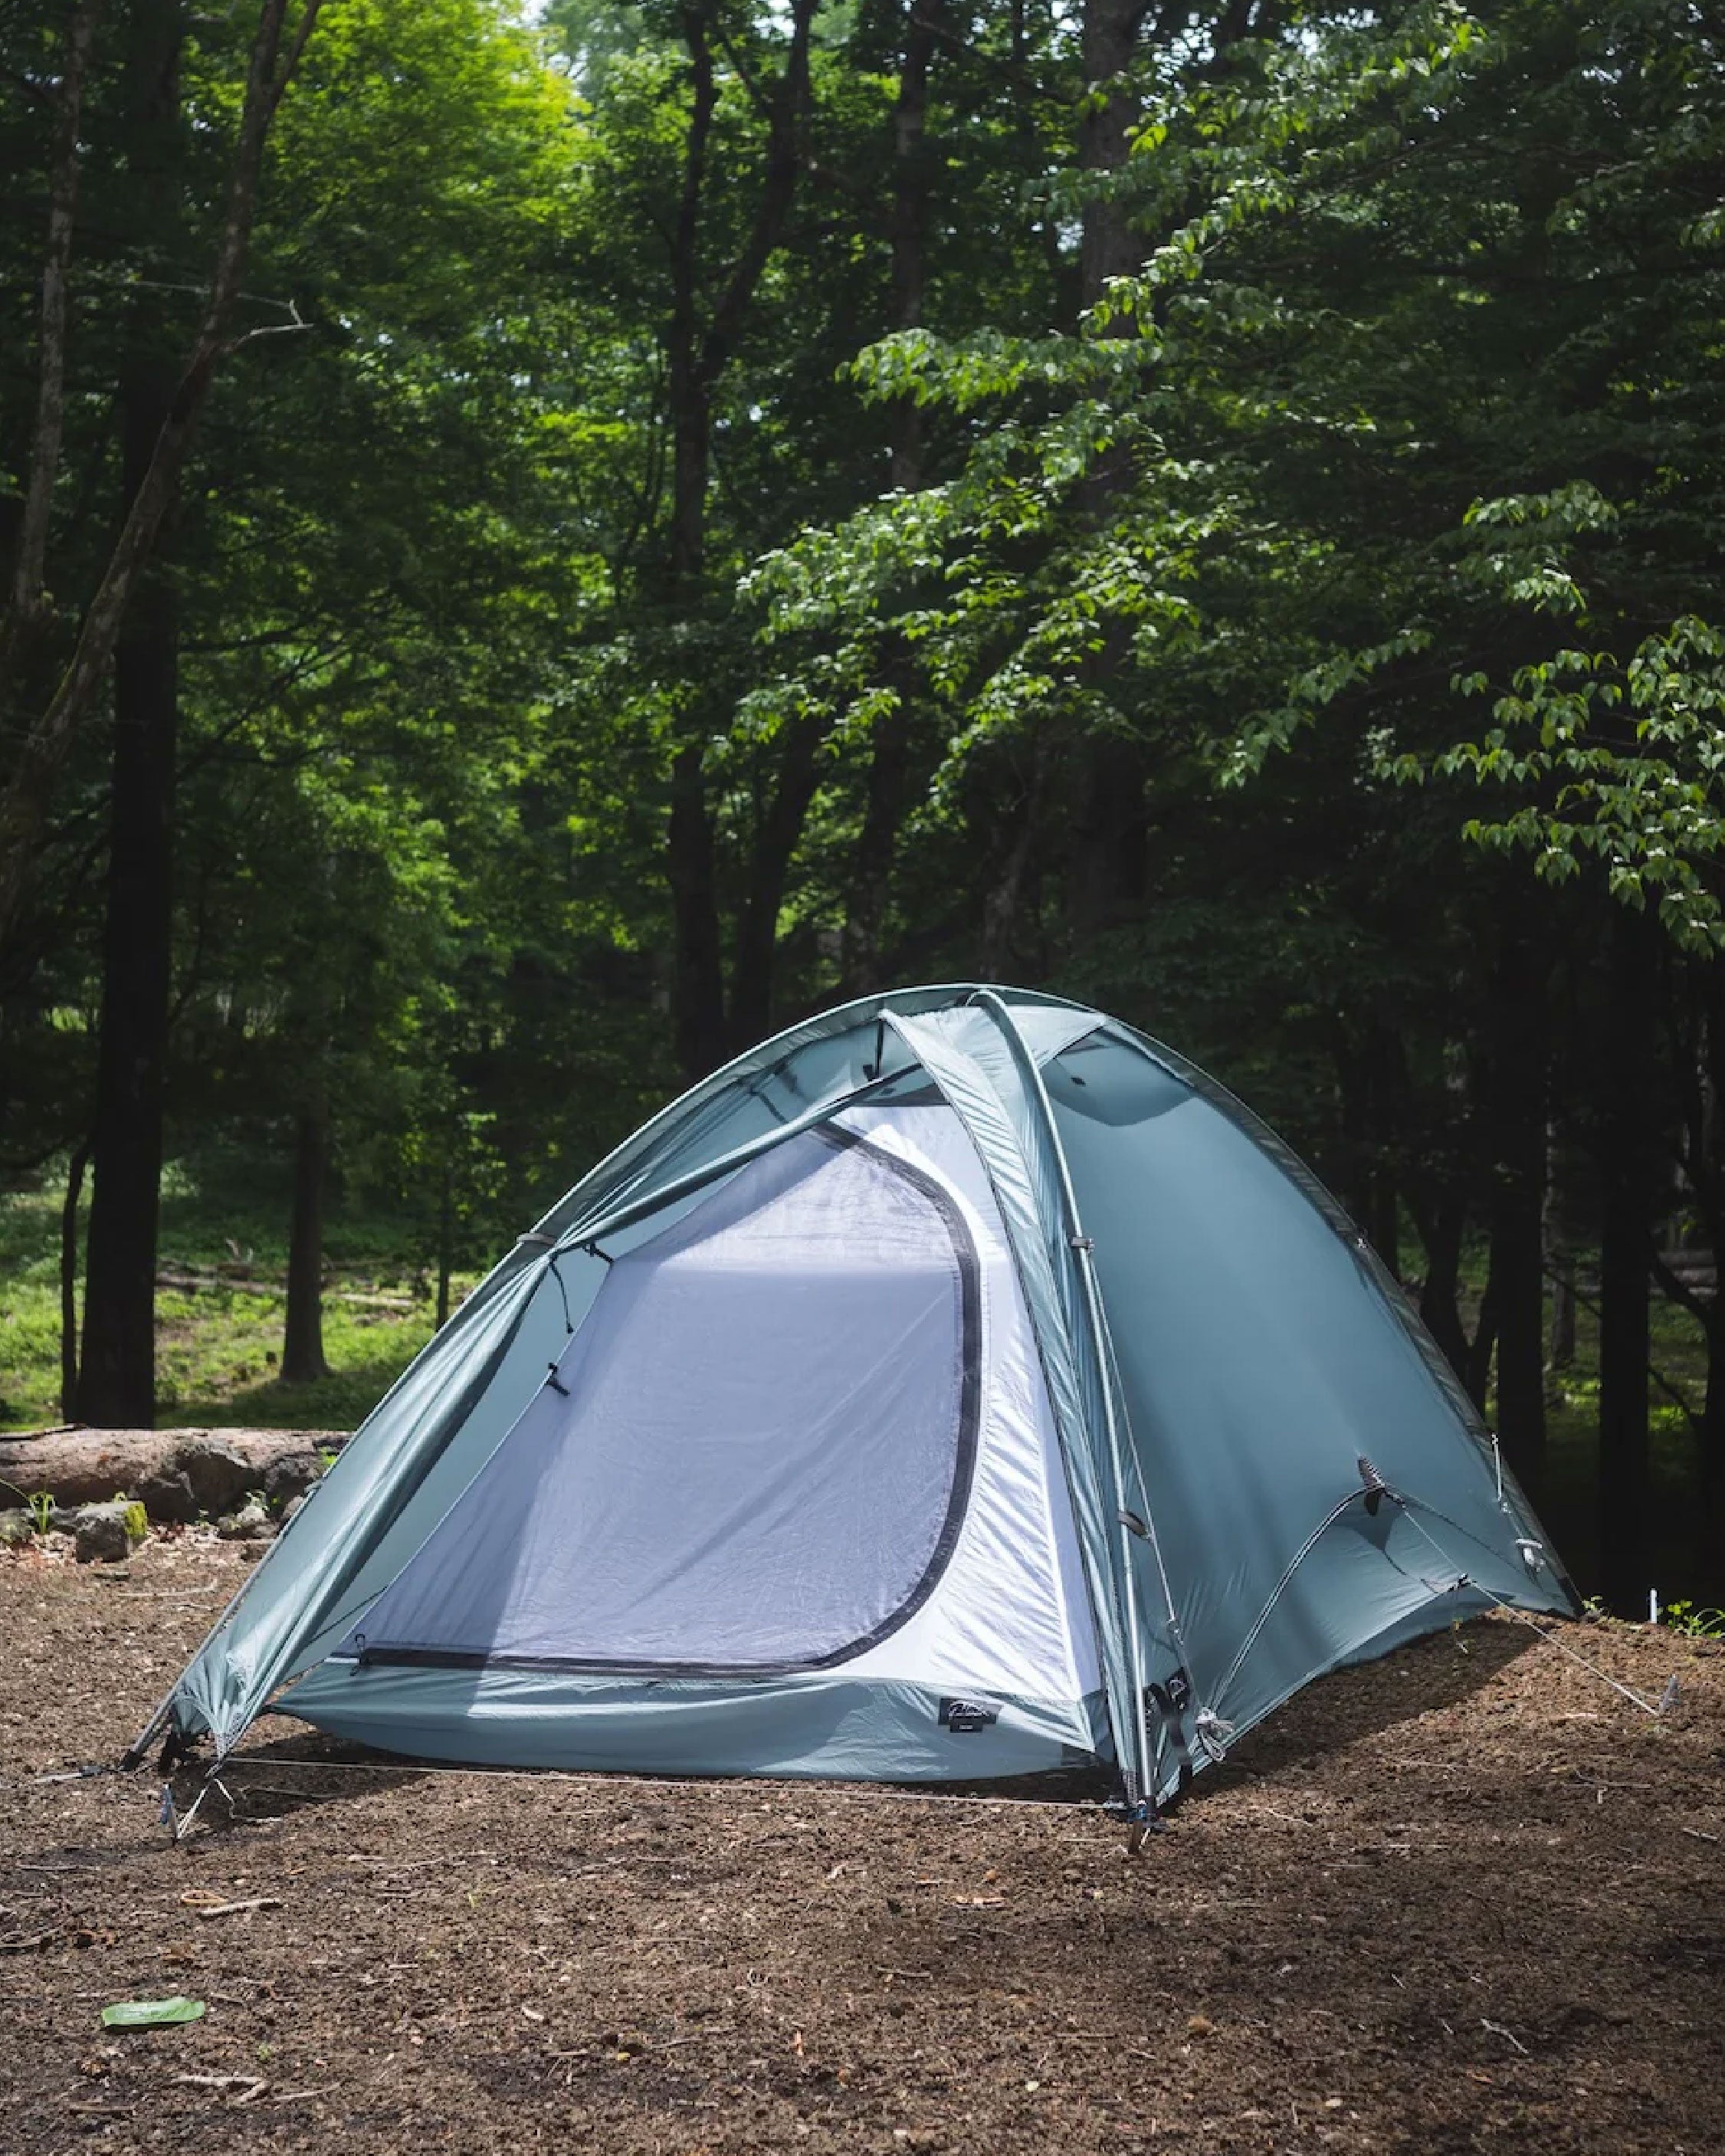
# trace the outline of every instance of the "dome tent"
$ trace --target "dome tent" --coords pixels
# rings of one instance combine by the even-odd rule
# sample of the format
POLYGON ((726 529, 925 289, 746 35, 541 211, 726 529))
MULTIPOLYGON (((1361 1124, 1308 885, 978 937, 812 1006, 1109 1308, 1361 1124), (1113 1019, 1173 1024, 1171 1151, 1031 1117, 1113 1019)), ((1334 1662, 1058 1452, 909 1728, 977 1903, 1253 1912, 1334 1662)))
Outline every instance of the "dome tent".
POLYGON ((1348 1219, 1296 1158, 1233 1098, 1170 1050, 1089 1009, 1014 989, 952 986, 886 993, 819 1014, 739 1058, 644 1124, 522 1237, 386 1396, 255 1569, 126 1757, 134 1763, 164 1724, 172 1756, 207 1737, 218 1763, 264 1711, 412 1756, 492 1765, 965 1782, 1087 1763, 1108 1766, 1140 1812, 1318 1673, 1494 1606, 1568 1613, 1574 1593, 1449 1368, 1348 1219))

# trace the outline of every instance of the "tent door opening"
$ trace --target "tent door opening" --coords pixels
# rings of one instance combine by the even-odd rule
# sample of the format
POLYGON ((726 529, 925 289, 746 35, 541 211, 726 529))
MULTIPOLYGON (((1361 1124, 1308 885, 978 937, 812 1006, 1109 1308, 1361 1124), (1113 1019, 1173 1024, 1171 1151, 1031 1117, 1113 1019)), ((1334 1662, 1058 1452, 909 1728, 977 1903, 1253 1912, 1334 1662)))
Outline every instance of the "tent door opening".
POLYGON ((338 1650, 362 1662, 727 1677, 826 1669, 860 1655, 906 1623, 932 1593, 957 1543, 975 1463, 982 1389, 982 1308, 977 1255, 963 1209, 937 1176, 852 1132, 824 1126, 763 1155, 660 1234, 619 1255, 560 1362, 473 1484, 338 1650))

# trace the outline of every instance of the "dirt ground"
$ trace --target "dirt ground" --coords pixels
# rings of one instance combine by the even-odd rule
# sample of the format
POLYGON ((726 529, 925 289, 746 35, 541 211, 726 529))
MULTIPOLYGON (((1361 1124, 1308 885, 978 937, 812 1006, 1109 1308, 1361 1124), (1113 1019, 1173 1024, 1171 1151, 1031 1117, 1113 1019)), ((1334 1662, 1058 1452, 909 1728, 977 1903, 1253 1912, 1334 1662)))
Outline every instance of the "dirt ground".
POLYGON ((0 2148, 469 2152, 588 2147, 623 2156, 759 2151, 1366 2151, 1717 2152, 1725 2148, 1725 1650, 1630 1629, 1570 1628, 1564 1636, 1607 1671, 1656 1699, 1675 1672, 1681 1699, 1655 1721, 1508 1619, 1478 1624, 1318 1685, 1235 1753, 1136 1861, 1094 1811, 798 1784, 688 1784, 358 1768, 314 1735, 267 1720, 228 1779, 239 1808, 170 1845, 151 1778, 51 1779, 121 1750, 245 1568, 243 1553, 191 1534, 151 1542, 126 1568, 81 1568, 53 1551, 0 1558, 0 2148), (151 2032, 102 2032, 103 2003, 182 1992, 208 2002, 202 2022, 151 2032))

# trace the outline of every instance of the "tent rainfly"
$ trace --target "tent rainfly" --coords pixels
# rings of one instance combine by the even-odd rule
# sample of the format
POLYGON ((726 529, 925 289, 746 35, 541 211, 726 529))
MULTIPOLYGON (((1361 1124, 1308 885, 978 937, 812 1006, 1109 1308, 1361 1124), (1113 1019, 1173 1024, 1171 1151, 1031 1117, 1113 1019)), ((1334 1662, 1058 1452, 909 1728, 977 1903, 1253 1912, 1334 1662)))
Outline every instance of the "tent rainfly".
POLYGON ((1081 1765, 1106 1768, 1138 1820, 1312 1677, 1492 1607, 1568 1613, 1574 1592, 1465 1393, 1361 1236, 1306 1168, 1227 1092, 1169 1050, 1090 1009, 1011 989, 950 985, 876 996, 818 1015, 737 1060, 646 1123, 520 1240, 373 1412, 248 1580, 126 1757, 134 1765, 164 1727, 170 1765, 197 1743, 218 1765, 263 1712, 417 1758, 515 1767, 965 1782, 1081 1765))

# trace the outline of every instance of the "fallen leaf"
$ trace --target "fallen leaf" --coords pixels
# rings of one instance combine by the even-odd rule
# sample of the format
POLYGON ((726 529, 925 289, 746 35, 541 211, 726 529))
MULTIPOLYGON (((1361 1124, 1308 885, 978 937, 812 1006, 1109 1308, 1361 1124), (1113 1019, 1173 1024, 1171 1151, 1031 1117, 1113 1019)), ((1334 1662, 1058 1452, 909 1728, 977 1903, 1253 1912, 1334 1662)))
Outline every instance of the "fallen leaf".
POLYGON ((104 2027, 146 2028, 189 2023, 203 2018, 206 2011, 205 2001, 182 1995, 176 1995, 162 1999, 121 2001, 103 2008, 100 2019, 104 2027))

